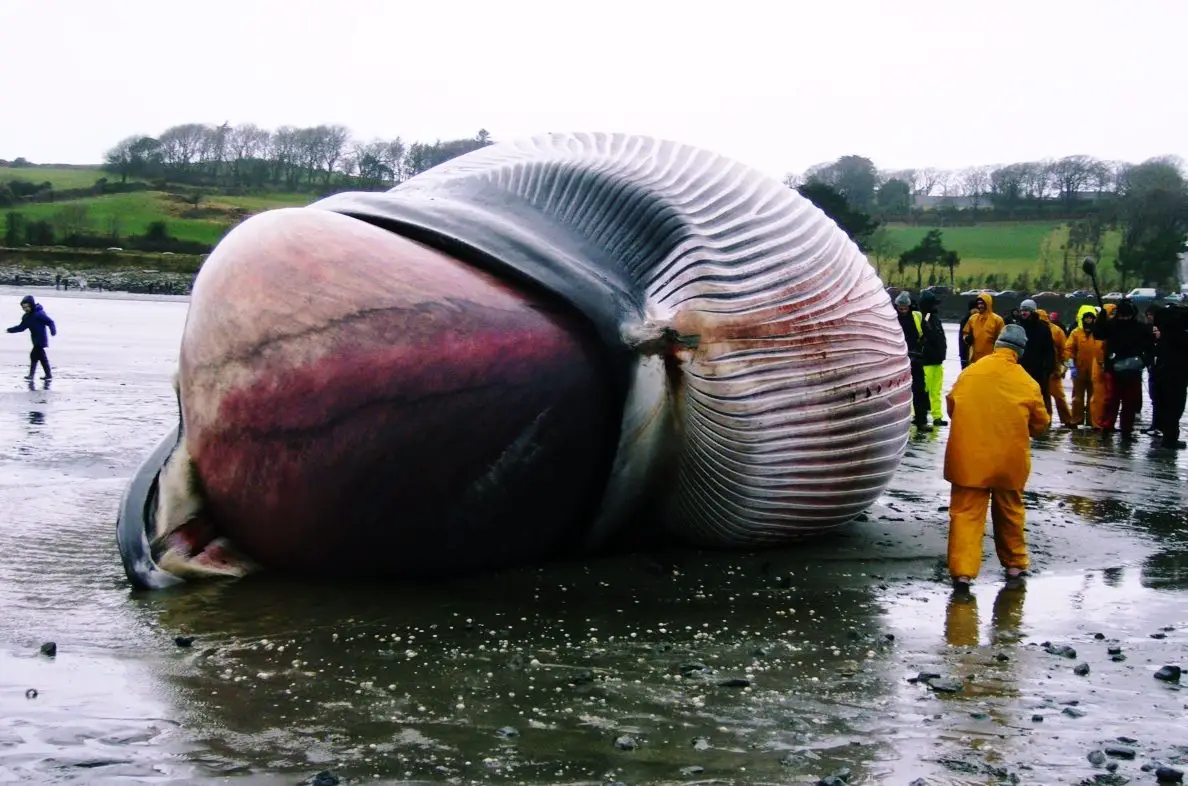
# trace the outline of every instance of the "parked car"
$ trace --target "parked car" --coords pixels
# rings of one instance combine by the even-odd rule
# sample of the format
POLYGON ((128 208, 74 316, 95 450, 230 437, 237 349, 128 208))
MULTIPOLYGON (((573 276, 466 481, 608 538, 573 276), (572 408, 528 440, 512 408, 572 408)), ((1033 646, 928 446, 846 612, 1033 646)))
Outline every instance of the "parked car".
POLYGON ((1140 287, 1131 290, 1125 297, 1129 299, 1144 298, 1154 298, 1159 297, 1156 288, 1140 287))
POLYGON ((1066 298, 1074 298, 1081 299, 1094 297, 1094 293, 1087 290, 1079 289, 1065 295, 1066 298))
POLYGON ((1032 295, 1032 299, 1039 298, 1056 298, 1063 297, 1063 294, 1053 291, 1042 291, 1032 295))
POLYGON ((1011 298, 1020 296, 1019 292, 1015 290, 1003 290, 996 293, 993 293, 995 298, 1011 298))
POLYGON ((1102 300, 1120 300, 1124 298, 1124 294, 1120 292, 1114 291, 1116 292, 1111 292, 1103 296, 1102 300))

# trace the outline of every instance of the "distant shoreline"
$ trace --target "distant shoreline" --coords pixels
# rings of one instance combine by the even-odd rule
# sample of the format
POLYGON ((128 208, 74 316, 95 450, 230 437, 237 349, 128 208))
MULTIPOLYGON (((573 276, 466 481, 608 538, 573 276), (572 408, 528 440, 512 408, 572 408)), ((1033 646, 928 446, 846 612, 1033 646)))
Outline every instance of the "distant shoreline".
POLYGON ((15 263, 0 263, 0 286, 46 289, 64 294, 97 295, 117 292, 145 295, 189 296, 196 273, 191 273, 146 269, 81 266, 76 263, 49 265, 44 262, 31 262, 15 263), (63 289, 55 289, 60 280, 66 285, 63 289))
POLYGON ((189 303, 191 298, 187 295, 158 294, 108 290, 103 291, 81 290, 55 290, 53 286, 29 285, 22 286, 0 282, 0 299, 30 295, 40 302, 49 299, 92 299, 173 302, 189 303))

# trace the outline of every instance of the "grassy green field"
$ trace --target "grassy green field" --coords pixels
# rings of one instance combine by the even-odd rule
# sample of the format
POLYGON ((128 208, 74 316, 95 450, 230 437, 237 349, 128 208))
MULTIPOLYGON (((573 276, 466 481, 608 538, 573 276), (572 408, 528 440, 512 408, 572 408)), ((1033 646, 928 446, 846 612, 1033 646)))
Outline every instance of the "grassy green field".
POLYGON ((0 183, 18 179, 36 183, 49 182, 55 190, 62 190, 91 187, 99 179, 105 177, 112 181, 119 180, 118 176, 112 175, 96 167, 78 168, 30 167, 13 168, 4 167, 0 169, 0 183))
POLYGON ((21 207, 20 211, 30 220, 50 220, 67 205, 86 205, 92 231, 107 234, 115 224, 121 236, 142 235, 153 221, 166 221, 170 235, 179 239, 214 244, 234 225, 251 214, 271 208, 307 204, 311 197, 298 194, 279 194, 245 197, 217 196, 204 197, 196 208, 181 197, 163 192, 145 191, 50 203, 33 204, 21 207))
MULTIPOLYGON (((1025 271, 1034 278, 1042 272, 1046 256, 1052 272, 1059 278, 1063 267, 1064 251, 1068 236, 1068 224, 1051 221, 990 223, 981 225, 941 228, 945 247, 959 252, 962 261, 955 271, 957 281, 994 275, 1005 285, 1025 271)), ((887 227, 896 246, 896 254, 914 245, 932 228, 892 224, 887 227)), ((1116 259, 1119 237, 1117 231, 1106 234, 1101 257, 1107 269, 1112 269, 1112 260, 1116 259)), ((914 282, 914 271, 906 275, 914 282)), ((1071 262, 1077 268, 1078 259, 1071 262)))
MULTIPOLYGON (((196 206, 187 202, 184 197, 163 192, 147 191, 60 202, 31 204, 18 209, 31 220, 51 220, 66 205, 86 205, 91 233, 108 235, 114 228, 121 237, 143 234, 153 221, 165 221, 170 235, 179 239, 214 244, 233 226, 251 214, 274 208, 307 204, 315 198, 307 194, 275 193, 247 196, 206 195, 196 206)), ((942 228, 944 246, 959 252, 962 262, 955 272, 958 285, 981 286, 989 275, 995 276, 998 286, 1012 286, 1019 275, 1025 272, 1035 281, 1047 265, 1054 278, 1062 277, 1068 224, 1050 221, 1010 222, 942 228)), ((87 187, 106 174, 99 168, 46 168, 0 168, 0 182, 13 178, 52 183, 55 189, 87 187)), ((887 228, 895 246, 890 261, 883 261, 880 273, 888 283, 915 285, 915 271, 900 274, 895 263, 899 253, 916 244, 931 227, 890 224, 887 228)), ((1106 235, 1102 257, 1103 285, 1109 280, 1120 239, 1115 231, 1106 235)), ((937 270, 941 282, 948 283, 947 271, 937 270)), ((932 270, 925 268, 924 275, 926 283, 932 270)))

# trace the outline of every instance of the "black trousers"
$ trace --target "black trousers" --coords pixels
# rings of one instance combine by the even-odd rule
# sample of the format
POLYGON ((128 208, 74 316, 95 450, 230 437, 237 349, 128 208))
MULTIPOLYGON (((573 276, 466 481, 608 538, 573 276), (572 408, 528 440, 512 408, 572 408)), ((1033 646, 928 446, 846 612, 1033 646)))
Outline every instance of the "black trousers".
POLYGON ((928 421, 930 410, 930 402, 926 386, 923 364, 912 361, 911 365, 912 387, 912 396, 914 417, 913 421, 917 425, 925 425, 928 421))
POLYGON ((49 361, 44 347, 34 347, 30 354, 30 362, 29 377, 33 376, 37 366, 40 362, 46 377, 52 376, 49 361))
POLYGON ((1180 429, 1180 422, 1183 416, 1188 395, 1188 374, 1179 370, 1172 372, 1157 369, 1152 375, 1152 390, 1155 414, 1158 419, 1154 421, 1153 426, 1162 432, 1164 444, 1171 444, 1179 441, 1180 429))

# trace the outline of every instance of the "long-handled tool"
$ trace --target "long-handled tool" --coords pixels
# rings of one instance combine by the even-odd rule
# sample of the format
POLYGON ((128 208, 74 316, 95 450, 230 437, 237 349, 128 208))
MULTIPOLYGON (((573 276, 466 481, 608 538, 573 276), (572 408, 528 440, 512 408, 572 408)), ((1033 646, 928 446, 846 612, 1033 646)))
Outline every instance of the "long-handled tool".
POLYGON ((1104 310, 1104 303, 1100 291, 1096 274, 1096 264, 1092 256, 1086 256, 1082 263, 1082 269, 1091 279, 1094 291, 1100 307, 1104 310))

